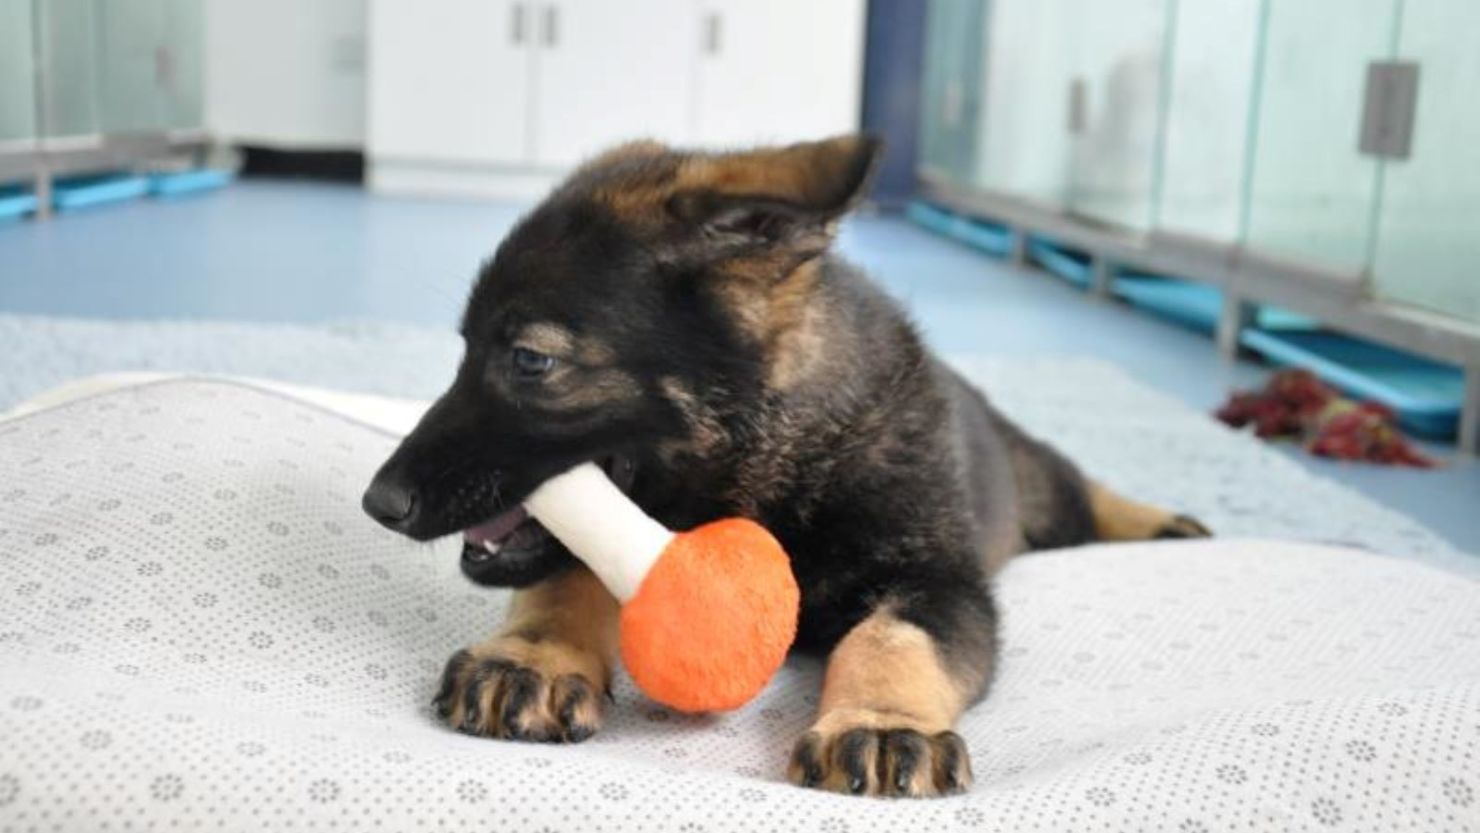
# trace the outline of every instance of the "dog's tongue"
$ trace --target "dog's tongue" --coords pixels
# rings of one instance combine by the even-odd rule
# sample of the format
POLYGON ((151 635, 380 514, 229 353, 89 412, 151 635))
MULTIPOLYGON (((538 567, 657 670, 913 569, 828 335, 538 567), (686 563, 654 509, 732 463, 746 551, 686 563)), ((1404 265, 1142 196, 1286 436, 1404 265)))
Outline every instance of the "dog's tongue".
POLYGON ((488 521, 464 531, 464 538, 467 543, 493 551, 521 525, 529 518, 528 513, 522 505, 503 513, 488 521))

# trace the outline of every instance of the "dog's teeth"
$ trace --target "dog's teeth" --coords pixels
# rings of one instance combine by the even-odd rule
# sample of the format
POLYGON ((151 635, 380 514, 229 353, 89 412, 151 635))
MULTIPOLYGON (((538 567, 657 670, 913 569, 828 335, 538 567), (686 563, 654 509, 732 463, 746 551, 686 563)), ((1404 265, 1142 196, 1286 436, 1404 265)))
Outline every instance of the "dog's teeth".
POLYGON ((482 540, 482 546, 490 555, 495 555, 499 552, 501 545, 490 540, 482 540))

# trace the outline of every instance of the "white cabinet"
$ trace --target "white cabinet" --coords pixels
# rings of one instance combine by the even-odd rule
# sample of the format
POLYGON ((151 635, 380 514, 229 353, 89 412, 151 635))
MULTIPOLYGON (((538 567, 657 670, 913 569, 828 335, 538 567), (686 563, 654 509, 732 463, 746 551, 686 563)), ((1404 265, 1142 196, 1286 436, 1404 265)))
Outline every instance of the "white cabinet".
MULTIPOLYGON (((202 54, 206 127, 215 138, 228 142, 305 149, 361 148, 366 139, 365 47, 367 39, 367 0, 204 0, 205 38, 202 54)), ((107 4, 110 9, 133 5, 127 2, 107 4)))
POLYGON ((652 138, 682 147, 722 147, 813 138, 858 129, 862 81, 865 0, 370 0, 368 77, 370 182, 378 190, 534 196, 574 165, 605 148, 630 139, 652 138))
POLYGON ((786 142, 811 139, 856 128, 859 121, 865 17, 863 2, 844 0, 701 0, 697 96, 695 100, 692 143, 703 146, 729 147, 768 142, 786 142))
POLYGON ((693 85, 689 62, 695 36, 692 0, 562 0, 540 7, 540 48, 535 84, 535 164, 546 167, 563 169, 619 141, 649 137, 686 139, 693 85))
POLYGON ((527 47, 532 35, 529 5, 521 0, 388 0, 372 4, 368 25, 371 48, 369 56, 368 148, 370 155, 439 162, 479 162, 520 164, 529 160, 528 84, 533 52, 527 47))

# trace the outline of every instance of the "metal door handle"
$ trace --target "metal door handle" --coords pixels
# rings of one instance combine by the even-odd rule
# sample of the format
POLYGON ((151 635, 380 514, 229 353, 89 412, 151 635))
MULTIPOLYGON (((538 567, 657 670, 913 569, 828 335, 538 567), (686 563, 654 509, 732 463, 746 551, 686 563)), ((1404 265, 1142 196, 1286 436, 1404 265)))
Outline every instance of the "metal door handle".
POLYGON ((516 2, 511 7, 510 30, 511 43, 516 46, 524 45, 526 37, 526 8, 524 3, 516 2))
POLYGON ((1080 76, 1071 80, 1068 92, 1068 104, 1066 126, 1069 133, 1075 135, 1084 133, 1088 125, 1088 88, 1086 80, 1080 76))
POLYGON ((553 48, 558 45, 559 35, 559 8, 553 4, 545 7, 544 11, 543 34, 543 42, 546 47, 553 48))
POLYGON ((704 35, 704 52, 710 55, 718 55, 722 46, 722 15, 718 12, 710 12, 705 16, 704 35))
POLYGON ((1388 159, 1407 159, 1411 151, 1415 123, 1420 67, 1416 61, 1373 61, 1368 65, 1358 145, 1361 154, 1388 159))

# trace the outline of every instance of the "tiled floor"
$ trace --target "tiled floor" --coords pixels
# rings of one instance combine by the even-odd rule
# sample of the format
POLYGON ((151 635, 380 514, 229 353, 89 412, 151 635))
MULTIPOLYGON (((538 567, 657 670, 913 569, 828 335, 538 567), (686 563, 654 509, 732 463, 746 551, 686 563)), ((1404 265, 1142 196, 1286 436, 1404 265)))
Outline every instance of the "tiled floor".
MULTIPOLYGON (((246 181, 214 195, 176 202, 142 202, 59 218, 52 222, 0 227, 0 311, 112 318, 194 318, 307 322, 375 319, 452 328, 475 269, 518 215, 519 205, 382 198, 348 187, 246 181)), ((1249 364, 1227 365, 1217 358, 1208 339, 1110 302, 1097 301, 1042 273, 1012 268, 940 239, 895 218, 856 218, 843 234, 842 248, 907 303, 933 345, 944 351, 1098 356, 1200 409, 1210 408, 1231 385, 1250 385, 1262 378, 1262 369, 1249 364)), ((1480 552, 1480 464, 1459 461, 1438 472, 1417 472, 1302 459, 1309 465, 1421 520, 1469 552, 1480 552)))

